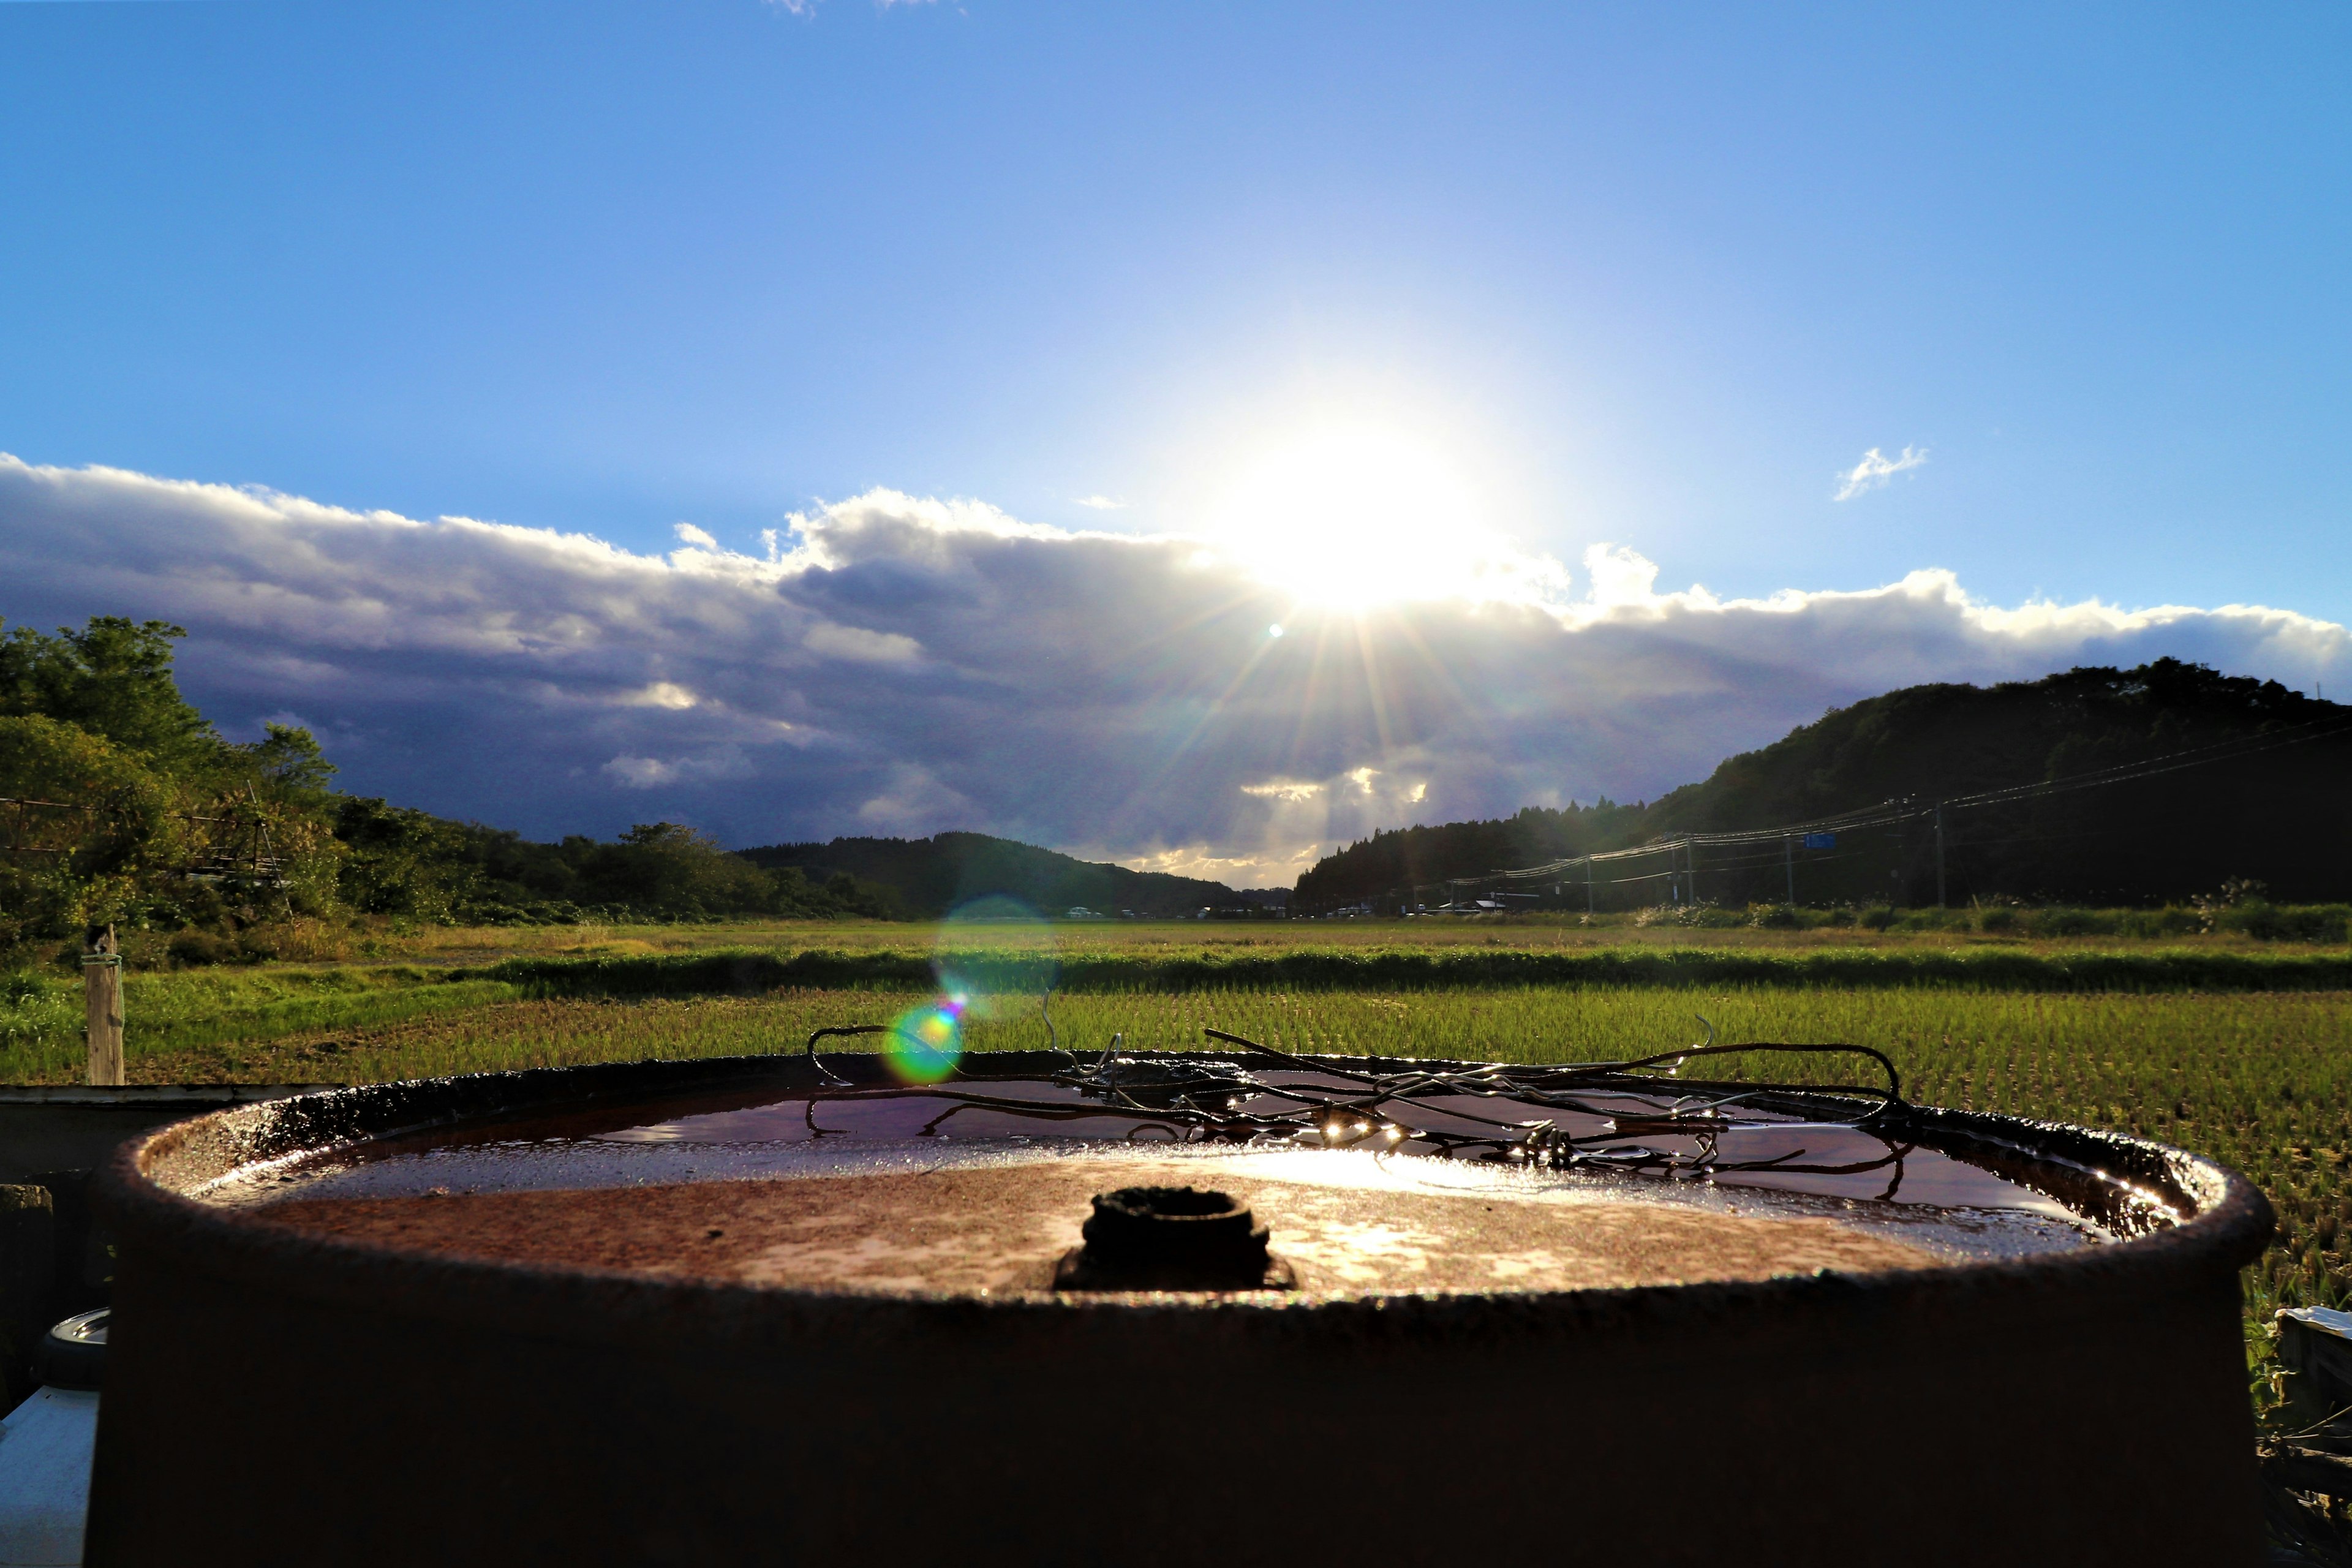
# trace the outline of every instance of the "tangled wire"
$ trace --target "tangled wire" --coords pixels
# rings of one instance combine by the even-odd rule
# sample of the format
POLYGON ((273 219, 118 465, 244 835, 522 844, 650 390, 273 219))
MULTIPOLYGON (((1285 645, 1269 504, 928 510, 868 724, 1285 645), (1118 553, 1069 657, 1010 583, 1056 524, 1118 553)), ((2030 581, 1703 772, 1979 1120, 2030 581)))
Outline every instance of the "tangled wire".
MULTIPOLYGON (((1891 1059, 1874 1048, 1845 1044, 1716 1043, 1710 1024, 1707 1041, 1635 1059, 1556 1065, 1414 1063, 1364 1068, 1294 1055, 1223 1030, 1204 1028, 1205 1037, 1251 1054, 1245 1058, 1122 1056, 1118 1035, 1091 1064, 1054 1043, 1069 1066, 1048 1075, 959 1074, 951 1081, 921 1088, 858 1089, 817 1058, 816 1043, 827 1037, 902 1033, 895 1025, 823 1027, 809 1036, 806 1057, 827 1086, 819 1099, 929 1098, 944 1107, 921 1131, 931 1136, 958 1114, 981 1110, 1051 1122, 1118 1113, 1178 1142, 1397 1150, 1409 1142, 1433 1154, 1548 1168, 1692 1173, 1770 1172, 1850 1174, 1895 1167, 1911 1152, 1898 1072, 1891 1059), (1884 1087, 1681 1079, 1681 1068, 1696 1058, 1754 1053, 1864 1057, 1885 1074, 1884 1087), (1785 1134, 1864 1133, 1881 1147, 1867 1158, 1831 1163, 1810 1159, 1804 1147, 1751 1159, 1727 1156, 1723 1137, 1736 1129, 1785 1134), (1076 1096, 1053 1100, 992 1091, 982 1085, 1047 1082, 1076 1096), (1823 1118, 1823 1108, 1851 1105, 1854 1114, 1823 1118), (1265 1075, 1279 1071, 1318 1081, 1279 1081, 1265 1075)), ((1044 1011, 1049 1040, 1055 1040, 1048 994, 1044 1011)))

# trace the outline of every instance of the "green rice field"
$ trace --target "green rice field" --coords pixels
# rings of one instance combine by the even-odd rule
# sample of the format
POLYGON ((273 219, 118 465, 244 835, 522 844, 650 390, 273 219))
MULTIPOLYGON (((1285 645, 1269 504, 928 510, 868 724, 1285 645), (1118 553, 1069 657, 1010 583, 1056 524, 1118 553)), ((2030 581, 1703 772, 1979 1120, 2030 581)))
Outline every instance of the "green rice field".
MULTIPOLYGON (((1062 1044, 1097 1051, 1118 1032, 1134 1048, 1191 1047, 1211 1026, 1289 1050, 1538 1061, 1639 1056, 1704 1039, 1708 1020, 1722 1041, 1844 1041, 1878 1047, 1897 1061, 1910 1099, 2127 1130, 2207 1153, 2246 1171, 2268 1190, 2282 1216, 2279 1240, 2246 1279, 2251 1350, 2263 1375, 2263 1324, 2275 1305, 2352 1302, 2352 989, 2342 948, 2256 951, 2231 943, 2189 950, 2070 944, 1720 942, 1681 932, 1678 944, 1563 941, 1401 942, 1422 933, 1387 926, 1381 940, 1333 942, 1330 931, 1107 931, 1097 942, 1061 942, 1053 1016, 1062 1044)), ((922 932, 872 927, 856 942, 831 928, 788 946, 745 929, 571 934, 570 941, 442 941, 370 961, 131 973, 125 986, 133 1081, 351 1082, 582 1062, 792 1051, 822 1025, 885 1021, 934 996, 922 932)), ((61 970, 0 976, 0 1080, 72 1083, 81 1072, 79 985, 61 970)), ((979 996, 966 1035, 973 1051, 1041 1047, 1047 1038, 1034 993, 1002 988, 979 996)), ((1035 951, 1003 952, 1001 978, 1034 979, 1035 951)), ((1787 1068, 1762 1056, 1723 1068, 1765 1077, 1787 1068)))

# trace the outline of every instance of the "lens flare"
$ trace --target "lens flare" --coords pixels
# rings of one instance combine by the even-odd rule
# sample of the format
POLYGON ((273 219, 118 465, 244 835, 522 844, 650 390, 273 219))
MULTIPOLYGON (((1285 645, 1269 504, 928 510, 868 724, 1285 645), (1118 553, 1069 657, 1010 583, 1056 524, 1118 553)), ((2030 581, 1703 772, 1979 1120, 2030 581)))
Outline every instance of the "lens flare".
POLYGON ((929 1084, 941 1081, 953 1071, 963 1051, 961 1023, 966 1003, 961 995, 949 995, 902 1015, 892 1024, 887 1062, 894 1075, 908 1083, 929 1084))
POLYGON ((959 1002, 961 1016, 970 1021, 1001 1021, 1034 1011, 1036 995, 1058 983, 1055 927, 1030 905, 1000 894, 958 905, 942 921, 937 934, 932 966, 940 995, 959 1002))

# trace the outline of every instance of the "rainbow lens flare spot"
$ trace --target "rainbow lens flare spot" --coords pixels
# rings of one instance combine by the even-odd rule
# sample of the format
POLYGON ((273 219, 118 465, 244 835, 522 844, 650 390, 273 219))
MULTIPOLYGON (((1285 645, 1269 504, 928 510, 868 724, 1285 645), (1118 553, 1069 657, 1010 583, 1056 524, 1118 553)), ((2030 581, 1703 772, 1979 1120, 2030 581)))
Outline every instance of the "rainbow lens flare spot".
POLYGON ((962 1053, 961 1020, 967 1000, 960 994, 908 1012, 893 1022, 888 1038, 890 1046, 886 1060, 893 1073, 905 1082, 926 1084, 938 1082, 950 1075, 962 1053))

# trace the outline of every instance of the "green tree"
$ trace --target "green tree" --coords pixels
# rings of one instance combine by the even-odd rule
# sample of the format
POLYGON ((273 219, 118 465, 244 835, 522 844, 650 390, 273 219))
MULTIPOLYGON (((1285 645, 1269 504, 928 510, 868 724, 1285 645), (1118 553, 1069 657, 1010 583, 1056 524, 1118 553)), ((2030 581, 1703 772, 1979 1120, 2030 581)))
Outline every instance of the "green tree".
POLYGON ((331 782, 339 770, 328 761, 309 729, 266 722, 266 739, 233 749, 251 764, 259 779, 285 796, 323 805, 331 791, 331 782))
POLYGON ((7 815, 6 854, 0 854, 0 946, 59 935, 84 922, 131 920, 142 900, 142 889, 180 854, 184 836, 173 784, 130 751, 69 723, 37 715, 0 716, 0 798, 56 804, 0 806, 7 815))
POLYGON ((634 826, 614 845, 598 847, 590 864, 589 879, 601 900, 646 910, 693 915, 772 911, 775 902, 775 883, 768 875, 740 858, 729 853, 706 835, 685 826, 667 822, 634 826))
POLYGON ((62 627, 54 637, 20 626, 0 638, 0 717, 41 716, 70 724, 151 759, 170 773, 204 767, 216 760, 221 742, 212 725, 181 696, 173 673, 173 640, 187 636, 184 628, 161 621, 133 622, 124 616, 94 616, 80 632, 62 627))

